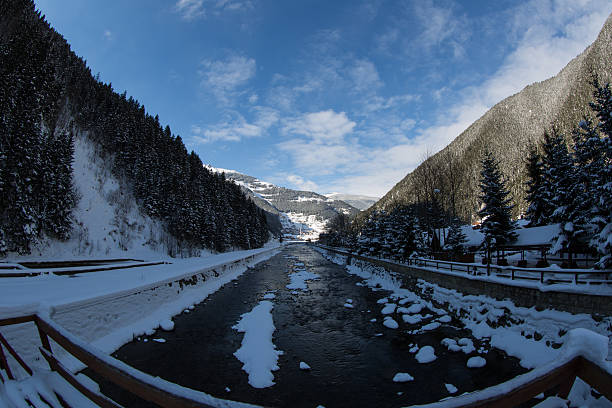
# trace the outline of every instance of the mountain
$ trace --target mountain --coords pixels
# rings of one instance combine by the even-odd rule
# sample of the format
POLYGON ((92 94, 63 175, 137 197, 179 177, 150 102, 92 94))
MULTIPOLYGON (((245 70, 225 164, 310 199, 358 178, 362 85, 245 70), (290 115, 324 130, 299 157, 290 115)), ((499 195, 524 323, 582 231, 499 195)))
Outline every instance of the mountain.
POLYGON ((259 207, 268 212, 278 216, 282 233, 287 236, 299 237, 303 239, 317 239, 320 233, 326 229, 328 223, 339 214, 343 214, 352 217, 359 213, 358 209, 343 201, 312 192, 294 190, 278 186, 235 171, 207 166, 211 171, 222 174, 228 179, 241 186, 259 207))
MULTIPOLYGON (((470 221, 478 210, 480 161, 485 151, 489 151, 500 161, 500 169, 507 180, 507 184, 516 204, 514 211, 515 216, 526 211, 525 199, 526 159, 530 145, 540 143, 544 132, 554 124, 568 139, 571 131, 583 117, 591 112, 588 104, 592 99, 593 87, 591 83, 594 73, 602 84, 612 80, 612 16, 609 16, 595 42, 570 62, 555 76, 547 80, 529 85, 520 92, 501 101, 493 107, 441 151, 426 160, 391 189, 370 211, 394 208, 395 205, 430 201, 435 194, 447 211, 454 212, 465 221, 470 221)), ((366 213, 359 218, 365 219, 366 213)))
POLYGON ((362 211, 367 209, 376 203, 381 197, 373 197, 362 195, 356 195, 340 193, 331 193, 324 195, 329 198, 342 201, 362 211))
POLYGON ((174 134, 134 98, 115 92, 111 84, 102 83, 72 50, 64 38, 54 30, 35 8, 33 0, 0 1, 0 256, 38 254, 56 256, 57 243, 72 244, 71 256, 97 256, 124 251, 140 250, 143 246, 175 256, 199 255, 204 250, 226 251, 236 248, 248 249, 262 246, 270 238, 265 213, 250 200, 239 187, 205 168, 197 155, 187 150, 180 136, 174 134))

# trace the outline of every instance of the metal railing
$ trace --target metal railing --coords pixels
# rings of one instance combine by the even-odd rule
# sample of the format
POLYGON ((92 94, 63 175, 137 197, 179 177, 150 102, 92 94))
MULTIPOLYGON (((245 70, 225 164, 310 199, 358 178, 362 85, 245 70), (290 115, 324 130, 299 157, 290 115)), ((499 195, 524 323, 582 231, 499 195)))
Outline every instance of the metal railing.
POLYGON ((521 280, 538 281, 543 284, 563 283, 586 284, 612 284, 612 270, 572 269, 528 268, 509 266, 501 266, 489 264, 467 263, 456 262, 422 258, 409 258, 404 262, 389 259, 379 258, 373 258, 326 246, 318 245, 319 247, 336 252, 343 255, 358 258, 378 260, 400 265, 419 267, 432 267, 442 272, 446 271, 462 273, 473 276, 495 276, 512 280, 521 280), (589 279, 585 279, 584 276, 589 276, 589 279))

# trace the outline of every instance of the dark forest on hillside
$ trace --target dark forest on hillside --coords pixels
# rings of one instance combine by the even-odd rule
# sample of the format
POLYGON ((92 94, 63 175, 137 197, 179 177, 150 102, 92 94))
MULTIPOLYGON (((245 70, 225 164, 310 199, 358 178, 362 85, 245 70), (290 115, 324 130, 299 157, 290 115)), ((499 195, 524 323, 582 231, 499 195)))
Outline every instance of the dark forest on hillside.
POLYGON ((247 249, 263 246, 269 236, 265 213, 249 200, 237 185, 203 167, 201 160, 194 152, 189 153, 180 137, 173 134, 168 126, 162 127, 157 116, 146 113, 145 107, 132 97, 114 92, 111 84, 105 84, 93 76, 85 61, 73 53, 64 38, 53 29, 36 10, 32 0, 2 1, 0 5, 0 196, 0 254, 8 252, 29 253, 32 245, 43 236, 64 239, 70 237, 72 221, 71 214, 77 199, 72 179, 73 139, 76 132, 85 133, 99 147, 105 160, 111 160, 113 174, 130 185, 142 211, 153 218, 161 220, 176 242, 173 248, 168 249, 171 255, 189 254, 201 247, 223 251, 235 247, 247 249))

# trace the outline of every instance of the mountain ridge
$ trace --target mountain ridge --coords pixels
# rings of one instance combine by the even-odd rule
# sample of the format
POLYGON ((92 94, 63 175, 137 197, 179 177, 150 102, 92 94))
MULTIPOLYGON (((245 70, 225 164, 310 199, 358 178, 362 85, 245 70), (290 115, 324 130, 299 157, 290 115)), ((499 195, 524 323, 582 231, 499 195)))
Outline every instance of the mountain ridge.
POLYGON ((278 216, 281 227, 279 232, 286 236, 297 237, 304 239, 317 239, 319 234, 325 230, 329 222, 339 214, 343 214, 353 218, 360 210, 341 200, 336 200, 315 192, 300 190, 295 190, 273 184, 233 170, 218 168, 208 165, 204 166, 212 172, 225 174, 226 178, 241 186, 257 206, 268 212, 278 216))
POLYGON ((480 159, 485 151, 490 150, 500 162, 500 167, 516 205, 514 215, 524 212, 526 205, 524 198, 526 174, 524 160, 530 145, 540 143, 545 131, 553 124, 568 137, 570 132, 584 116, 589 114, 588 103, 591 99, 593 89, 590 83, 595 73, 604 84, 612 79, 612 68, 609 62, 612 58, 612 14, 607 19, 596 40, 580 54, 569 62, 558 74, 546 80, 528 85, 519 92, 500 101, 473 123, 442 150, 428 158, 400 181, 366 212, 390 209, 398 205, 428 201, 439 190, 446 210, 459 216, 466 221, 472 220, 478 209, 478 183, 480 175, 480 159))

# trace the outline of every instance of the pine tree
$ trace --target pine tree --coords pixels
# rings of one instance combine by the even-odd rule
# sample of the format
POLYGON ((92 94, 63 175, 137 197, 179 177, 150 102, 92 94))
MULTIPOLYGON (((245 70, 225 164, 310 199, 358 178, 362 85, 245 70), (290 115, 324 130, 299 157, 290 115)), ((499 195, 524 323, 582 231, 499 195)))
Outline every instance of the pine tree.
POLYGON ((452 221, 448 232, 445 244, 445 249, 452 251, 453 255, 458 255, 464 253, 464 244, 468 241, 466 235, 463 233, 459 219, 455 217, 452 221))
POLYGON ((481 178, 480 184, 481 192, 480 198, 483 204, 483 208, 478 213, 482 220, 482 231, 487 242, 493 242, 494 238, 496 246, 502 246, 512 243, 516 238, 515 227, 515 223, 511 218, 511 211, 513 207, 511 201, 508 197, 509 193, 502 178, 498 164, 492 154, 487 152, 481 162, 482 163, 481 178))
POLYGON ((595 77, 593 81, 594 91, 594 101, 590 103, 591 109, 595 112, 598 122, 595 127, 584 122, 584 142, 588 147, 583 150, 590 151, 585 155, 589 158, 590 166, 584 170, 592 181, 589 190, 593 205, 590 212, 590 222, 592 233, 591 245, 599 251, 600 259, 596 265, 600 268, 608 268, 612 266, 612 127, 612 91, 609 84, 601 85, 595 77))
POLYGON ((560 224, 560 229, 552 249, 553 253, 567 251, 571 262, 572 254, 576 252, 580 245, 580 241, 584 234, 585 217, 581 207, 586 200, 583 188, 579 181, 573 159, 569 152, 563 135, 553 128, 551 139, 552 146, 550 152, 550 158, 546 174, 554 193, 549 201, 553 211, 551 218, 551 222, 560 224))
POLYGON ((526 164, 528 179, 526 182, 526 200, 529 204, 525 215, 529 222, 529 226, 535 226, 544 225, 545 221, 544 213, 551 213, 545 209, 548 197, 544 192, 544 171, 542 159, 535 146, 531 146, 526 164))

